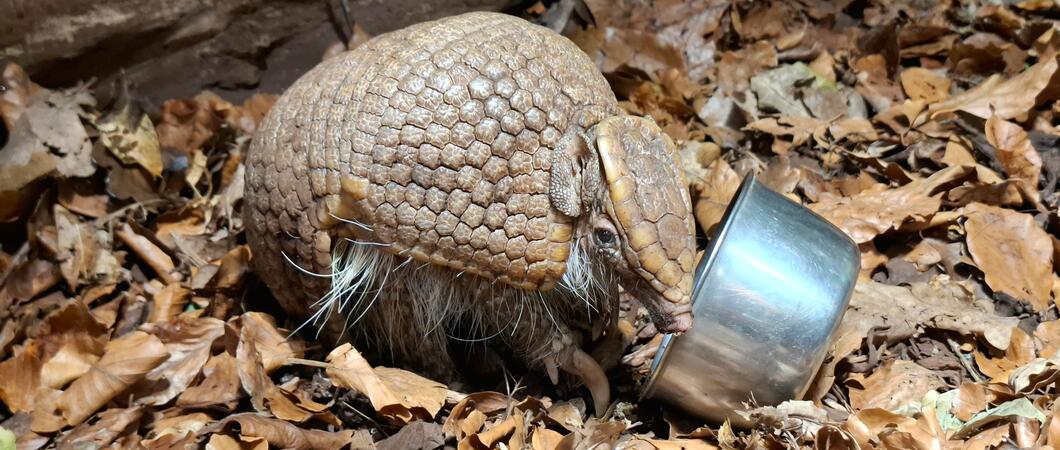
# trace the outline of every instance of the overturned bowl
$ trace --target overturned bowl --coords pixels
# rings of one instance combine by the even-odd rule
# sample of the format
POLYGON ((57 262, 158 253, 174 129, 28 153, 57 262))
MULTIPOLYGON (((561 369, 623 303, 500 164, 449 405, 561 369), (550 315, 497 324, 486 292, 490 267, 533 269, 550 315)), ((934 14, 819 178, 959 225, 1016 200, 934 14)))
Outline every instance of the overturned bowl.
POLYGON ((653 361, 650 375, 640 397, 660 399, 708 420, 729 420, 736 425, 747 425, 737 411, 745 409, 744 404, 775 405, 804 395, 822 362, 833 335, 848 304, 860 267, 858 248, 848 236, 815 213, 766 187, 751 175, 744 179, 728 208, 696 270, 692 296, 693 324, 685 334, 665 336, 653 361))

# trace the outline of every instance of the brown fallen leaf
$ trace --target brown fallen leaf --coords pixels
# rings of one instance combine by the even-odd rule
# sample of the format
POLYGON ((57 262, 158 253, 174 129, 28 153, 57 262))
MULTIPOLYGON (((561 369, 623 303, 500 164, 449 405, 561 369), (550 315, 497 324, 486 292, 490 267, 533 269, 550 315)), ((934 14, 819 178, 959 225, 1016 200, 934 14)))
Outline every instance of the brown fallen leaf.
POLYGON ((76 426, 86 419, 102 406, 140 380, 150 371, 166 360, 169 356, 163 344, 157 337, 141 331, 135 331, 123 337, 110 341, 107 345, 106 352, 90 371, 73 382, 57 400, 57 406, 69 425, 76 426))
POLYGON ((236 358, 226 352, 212 357, 203 368, 204 378, 200 383, 187 389, 181 394, 176 403, 178 406, 201 407, 216 405, 225 405, 230 408, 242 395, 240 388, 240 379, 236 364, 236 358))
POLYGON ((100 142, 120 161, 124 164, 137 164, 153 176, 158 177, 162 174, 163 166, 158 137, 150 118, 145 114, 134 116, 129 105, 125 105, 115 116, 99 122, 95 124, 99 132, 100 142))
POLYGON ((137 399, 135 404, 148 405, 160 405, 165 404, 185 391, 198 376, 210 357, 212 347, 215 341, 224 335, 224 322, 213 318, 179 317, 168 322, 147 324, 142 329, 161 339, 169 356, 167 360, 147 373, 138 390, 147 394, 137 399))
POLYGON ((208 450, 269 450, 269 443, 264 438, 240 435, 237 439, 224 434, 216 433, 211 435, 206 446, 208 450))
POLYGON ((778 65, 776 50, 772 44, 766 41, 759 41, 739 51, 728 51, 721 54, 718 64, 718 85, 720 92, 729 96, 733 96, 747 91, 750 87, 749 82, 751 78, 765 69, 778 65))
POLYGON ((899 360, 893 360, 884 364, 870 375, 859 382, 860 388, 852 386, 849 393, 851 404, 855 411, 872 408, 880 408, 892 411, 907 410, 910 405, 918 404, 928 391, 944 387, 942 380, 933 372, 911 361, 899 360))
POLYGON ((998 160, 1009 177, 1022 181, 1026 190, 1035 194, 1034 200, 1037 201, 1037 189, 1042 170, 1042 160, 1039 154, 1030 141, 1027 134, 1021 126, 1004 120, 995 115, 986 121, 985 132, 988 142, 996 148, 998 160))
POLYGON ((152 308, 150 314, 147 319, 147 323, 166 322, 174 318, 183 311, 189 299, 190 291, 181 286, 179 283, 172 283, 155 293, 152 299, 152 308))
POLYGON ((256 411, 263 412, 267 411, 265 403, 265 395, 275 388, 275 384, 268 376, 262 360, 262 354, 257 347, 257 342, 253 337, 250 327, 244 326, 240 331, 236 352, 236 366, 241 385, 244 391, 250 395, 252 405, 256 411))
POLYGON ((708 166, 706 179, 698 193, 698 199, 695 205, 694 214, 701 228, 708 233, 714 226, 720 222, 732 198, 740 186, 741 180, 738 174, 723 159, 717 159, 708 166))
POLYGON ((115 408, 104 411, 99 415, 99 419, 91 423, 82 423, 56 441, 56 448, 68 448, 76 446, 94 445, 98 448, 108 447, 123 434, 127 433, 127 428, 139 422, 146 412, 143 407, 133 407, 129 408, 115 408))
POLYGON ((812 210, 837 226, 858 243, 864 243, 887 231, 909 222, 925 222, 940 209, 942 195, 936 189, 960 179, 971 173, 972 169, 961 166, 954 166, 939 171, 927 178, 914 181, 898 188, 891 189, 884 185, 877 185, 848 197, 839 196, 829 193, 823 193, 818 202, 809 206, 812 210))
POLYGON ((318 403, 304 396, 300 396, 288 389, 292 389, 285 384, 284 386, 274 386, 266 391, 264 397, 270 411, 276 418, 292 422, 303 423, 311 419, 316 419, 337 427, 342 425, 338 418, 328 410, 328 405, 318 403))
POLYGON ((426 420, 432 420, 445 403, 446 393, 446 386, 401 369, 382 367, 372 368, 353 346, 348 343, 338 347, 328 355, 327 360, 331 365, 326 370, 336 386, 354 390, 368 397, 374 409, 389 420, 399 424, 407 423, 416 417, 426 420))
POLYGON ((41 259, 34 259, 17 267, 9 273, 0 293, 0 305, 5 311, 12 301, 28 300, 34 298, 52 287, 62 279, 62 274, 59 266, 49 261, 41 259))
POLYGON ((938 102, 948 98, 951 84, 950 80, 945 76, 936 72, 920 67, 915 67, 904 70, 899 77, 903 88, 907 96, 913 100, 921 100, 928 104, 938 102))
POLYGON ((40 374, 42 365, 41 356, 42 350, 37 342, 31 342, 19 354, 0 363, 0 400, 11 412, 32 412, 35 406, 36 394, 41 384, 40 374))
POLYGON ((547 428, 536 428, 531 436, 531 450, 553 450, 557 449, 564 436, 562 434, 547 428))
POLYGON ((43 385, 56 389, 60 389, 71 381, 78 378, 88 371, 103 355, 110 331, 88 309, 84 302, 77 300, 68 300, 56 310, 49 314, 34 334, 39 337, 47 350, 43 356, 44 364, 41 369, 41 380, 43 385))
POLYGON ((1030 304, 1037 312, 1049 309, 1052 286, 1053 256, 1052 242, 1048 234, 1038 226, 1031 215, 978 203, 972 203, 963 209, 967 219, 964 224, 967 235, 968 249, 977 266, 984 272, 986 282, 995 292, 1002 292, 1030 304))
POLYGON ((75 88, 64 92, 46 90, 32 97, 31 101, 11 124, 9 140, 0 156, 0 192, 17 191, 36 179, 55 171, 63 177, 87 177, 93 174, 97 168, 92 159, 92 145, 80 119, 85 107, 95 104, 95 99, 83 88, 75 88))
POLYGON ((957 111, 964 111, 984 119, 996 116, 1002 119, 1011 119, 1026 113, 1038 103, 1040 94, 1057 88, 1053 80, 1058 68, 1056 53, 1043 55, 1038 63, 1018 75, 1004 81, 1001 75, 994 74, 974 88, 968 90, 945 101, 930 105, 926 115, 933 119, 957 111))
POLYGON ((218 271, 211 281, 212 286, 219 289, 232 289, 240 286, 244 277, 250 270, 249 262, 251 258, 251 253, 249 247, 245 245, 241 245, 233 248, 221 259, 218 271))
POLYGON ((173 260, 166 252, 149 239, 137 233, 126 222, 121 229, 115 231, 115 235, 130 248, 152 268, 163 282, 167 284, 171 284, 177 281, 173 274, 175 267, 173 260))
POLYGON ((251 413, 243 413, 229 416, 219 424, 223 426, 234 423, 239 424, 239 434, 243 436, 261 437, 275 448, 281 448, 295 450, 307 450, 311 449, 328 450, 336 450, 344 447, 350 443, 354 431, 347 430, 335 432, 329 432, 312 429, 303 429, 284 421, 266 417, 251 413))
POLYGON ((465 436, 472 433, 478 432, 488 416, 505 410, 511 405, 511 399, 507 396, 497 392, 485 391, 470 394, 453 406, 443 426, 443 430, 447 435, 455 437, 457 441, 462 441, 465 436))
POLYGON ((833 382, 835 365, 862 346, 862 342, 872 329, 877 328, 884 331, 876 335, 889 343, 898 342, 919 334, 924 328, 952 331, 962 334, 979 336, 992 347, 999 349, 1009 348, 1013 328, 1019 323, 1019 318, 997 316, 990 300, 977 297, 967 282, 956 282, 943 275, 930 282, 919 282, 906 286, 894 286, 873 282, 859 282, 855 287, 848 309, 840 323, 827 353, 831 357, 821 368, 807 398, 819 398, 825 394, 833 382))
POLYGON ((248 340, 253 340, 257 351, 261 353, 262 362, 266 373, 271 373, 282 366, 291 358, 302 358, 305 346, 303 342, 294 337, 289 339, 286 333, 282 333, 276 328, 274 319, 270 316, 259 312, 248 312, 238 317, 238 323, 241 328, 240 334, 245 333, 248 340))
MULTIPOLYGON (((444 437, 442 431, 441 426, 433 422, 415 421, 404 427, 398 432, 393 435, 375 443, 376 448, 380 450, 431 450, 440 447, 444 444, 444 437)), ((511 447, 514 448, 524 448, 522 447, 511 447)))

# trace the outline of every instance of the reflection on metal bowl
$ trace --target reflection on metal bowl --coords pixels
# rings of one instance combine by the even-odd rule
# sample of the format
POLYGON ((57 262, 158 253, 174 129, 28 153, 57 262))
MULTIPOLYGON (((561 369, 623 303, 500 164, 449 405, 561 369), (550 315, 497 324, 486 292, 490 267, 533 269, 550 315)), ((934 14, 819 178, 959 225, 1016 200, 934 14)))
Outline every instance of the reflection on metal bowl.
POLYGON ((847 235, 805 207, 765 187, 751 175, 744 180, 726 212, 696 270, 693 294, 693 325, 684 335, 666 335, 652 364, 651 376, 641 393, 642 397, 664 400, 702 418, 721 421, 729 418, 736 426, 746 423, 735 413, 753 400, 758 405, 773 405, 803 396, 811 383, 849 301, 858 274, 860 262, 857 247, 847 235))

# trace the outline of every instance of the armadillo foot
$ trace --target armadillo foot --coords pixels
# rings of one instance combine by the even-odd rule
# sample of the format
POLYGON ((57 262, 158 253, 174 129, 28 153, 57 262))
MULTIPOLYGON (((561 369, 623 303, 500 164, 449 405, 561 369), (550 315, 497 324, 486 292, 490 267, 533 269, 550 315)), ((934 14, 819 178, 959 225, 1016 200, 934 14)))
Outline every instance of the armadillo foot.
POLYGON ((605 373, 601 366, 588 354, 576 346, 569 354, 562 366, 563 370, 580 378, 589 390, 593 400, 596 417, 602 417, 610 404, 610 385, 605 373))

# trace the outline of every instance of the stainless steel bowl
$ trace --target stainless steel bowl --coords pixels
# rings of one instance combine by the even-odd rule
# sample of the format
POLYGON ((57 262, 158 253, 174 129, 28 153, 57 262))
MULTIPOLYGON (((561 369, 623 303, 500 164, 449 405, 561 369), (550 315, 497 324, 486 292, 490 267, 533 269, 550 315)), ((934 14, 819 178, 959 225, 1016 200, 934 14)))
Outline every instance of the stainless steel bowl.
POLYGON ((764 186, 751 175, 743 180, 696 270, 693 294, 693 326, 681 335, 666 335, 653 361, 650 377, 640 396, 664 400, 702 418, 719 421, 729 419, 736 425, 746 424, 736 412, 752 401, 762 406, 799 398, 805 393, 824 358, 826 349, 846 308, 858 274, 860 262, 857 247, 848 236, 815 213, 764 186))

